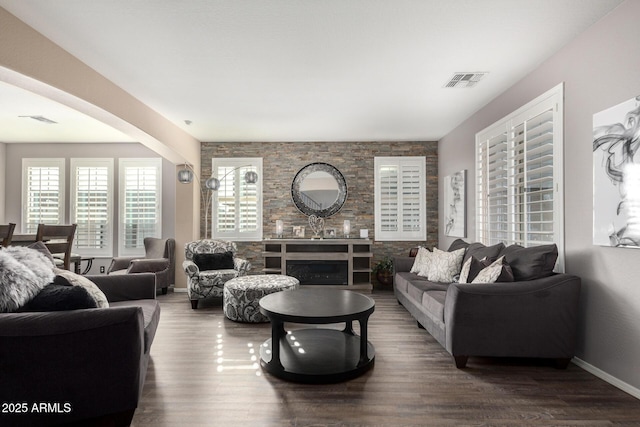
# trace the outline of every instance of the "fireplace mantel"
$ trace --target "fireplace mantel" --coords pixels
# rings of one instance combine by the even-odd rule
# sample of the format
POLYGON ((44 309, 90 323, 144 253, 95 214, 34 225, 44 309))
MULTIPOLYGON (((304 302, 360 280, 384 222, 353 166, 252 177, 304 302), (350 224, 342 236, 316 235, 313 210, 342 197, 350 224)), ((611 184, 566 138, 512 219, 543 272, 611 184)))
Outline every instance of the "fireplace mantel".
POLYGON ((372 291, 370 262, 372 255, 371 246, 373 242, 369 239, 337 239, 269 239, 263 240, 263 254, 265 267, 262 271, 266 274, 287 274, 292 271, 292 266, 304 265, 306 260, 310 268, 314 265, 319 265, 318 261, 326 261, 327 266, 345 263, 347 271, 345 280, 337 279, 332 283, 330 278, 328 283, 313 285, 303 285, 308 286, 329 287, 365 291, 372 291))

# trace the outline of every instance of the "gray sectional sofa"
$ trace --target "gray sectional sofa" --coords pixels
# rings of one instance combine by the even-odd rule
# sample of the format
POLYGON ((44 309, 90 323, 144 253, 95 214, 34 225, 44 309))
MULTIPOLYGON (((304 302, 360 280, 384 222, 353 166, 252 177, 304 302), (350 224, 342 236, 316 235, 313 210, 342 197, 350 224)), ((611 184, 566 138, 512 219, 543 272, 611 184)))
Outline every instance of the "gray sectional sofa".
POLYGON ((98 425, 121 426, 129 425, 141 395, 150 358, 150 350, 160 318, 160 307, 156 298, 155 276, 152 272, 132 275, 88 276, 107 297, 110 307, 42 312, 22 312, 0 313, 0 401, 7 405, 0 415, 0 425, 23 426, 40 426, 63 425, 84 426, 98 425))
POLYGON ((449 252, 465 248, 464 263, 469 257, 492 260, 504 256, 505 264, 510 265, 513 275, 513 281, 492 283, 437 283, 410 271, 415 261, 414 257, 394 257, 394 291, 398 301, 453 357, 458 368, 465 368, 469 356, 543 358, 555 359, 557 368, 565 368, 574 354, 579 295, 581 284, 580 278, 567 274, 557 274, 552 272, 557 256, 555 244, 526 249, 516 245, 507 247, 501 244, 488 247, 478 243, 469 244, 459 239, 450 246, 449 252))

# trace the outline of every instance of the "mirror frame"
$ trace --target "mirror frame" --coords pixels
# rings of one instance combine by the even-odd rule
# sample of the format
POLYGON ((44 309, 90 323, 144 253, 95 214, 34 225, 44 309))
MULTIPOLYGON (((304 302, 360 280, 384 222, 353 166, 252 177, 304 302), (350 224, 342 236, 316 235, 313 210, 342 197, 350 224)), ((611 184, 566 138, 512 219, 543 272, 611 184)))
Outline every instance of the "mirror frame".
POLYGON ((315 215, 319 217, 325 218, 335 214, 342 208, 347 198, 347 187, 345 179, 341 172, 333 166, 327 163, 318 162, 309 164, 298 171, 293 180, 291 188, 291 194, 294 204, 300 212, 308 216, 315 215), (300 187, 305 178, 310 174, 317 171, 325 172, 331 175, 336 181, 338 185, 338 196, 336 200, 332 205, 325 209, 319 210, 310 208, 303 203, 300 192, 300 187))

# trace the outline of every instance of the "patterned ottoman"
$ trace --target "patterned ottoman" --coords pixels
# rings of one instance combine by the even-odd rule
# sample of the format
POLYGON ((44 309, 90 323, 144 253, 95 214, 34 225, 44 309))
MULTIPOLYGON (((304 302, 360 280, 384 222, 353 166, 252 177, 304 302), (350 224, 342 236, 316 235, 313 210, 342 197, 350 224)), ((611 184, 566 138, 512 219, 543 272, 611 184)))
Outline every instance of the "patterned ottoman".
POLYGON ((297 289, 299 285, 299 280, 293 277, 283 275, 270 274, 266 275, 251 275, 234 278, 228 281, 224 284, 223 295, 223 308, 225 316, 229 319, 234 321, 255 323, 268 322, 268 318, 259 312, 259 299, 265 295, 285 290, 297 289))

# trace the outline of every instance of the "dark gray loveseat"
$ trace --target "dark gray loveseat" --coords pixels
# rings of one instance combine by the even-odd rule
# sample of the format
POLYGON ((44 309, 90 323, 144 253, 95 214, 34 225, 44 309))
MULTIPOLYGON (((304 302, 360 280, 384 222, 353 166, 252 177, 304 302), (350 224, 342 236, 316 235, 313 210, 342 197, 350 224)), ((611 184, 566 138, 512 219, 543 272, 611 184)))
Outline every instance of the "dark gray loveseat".
POLYGON ((516 247, 487 247, 477 243, 470 245, 458 240, 452 244, 450 251, 468 245, 464 259, 493 251, 495 257, 506 254, 506 260, 512 262, 515 281, 494 283, 434 283, 410 271, 416 258, 410 257, 394 257, 394 291, 399 303, 452 355, 458 368, 465 368, 469 356, 545 358, 555 359, 559 368, 565 368, 574 354, 579 292, 582 281, 576 276, 535 270, 549 263, 549 259, 541 258, 540 251, 521 251, 516 247), (535 277, 528 281, 526 276, 535 277))
POLYGON ((113 276, 87 276, 105 293, 110 307, 64 311, 7 313, 0 314, 0 402, 9 405, 0 416, 0 425, 23 426, 46 426, 70 423, 80 426, 99 425, 124 426, 130 423, 141 394, 150 357, 150 349, 159 321, 160 307, 156 299, 155 277, 153 273, 113 276))

